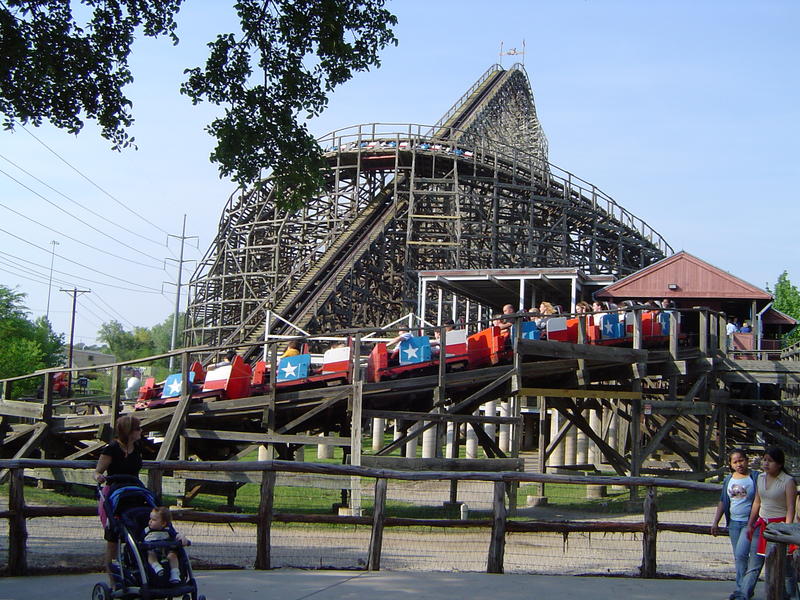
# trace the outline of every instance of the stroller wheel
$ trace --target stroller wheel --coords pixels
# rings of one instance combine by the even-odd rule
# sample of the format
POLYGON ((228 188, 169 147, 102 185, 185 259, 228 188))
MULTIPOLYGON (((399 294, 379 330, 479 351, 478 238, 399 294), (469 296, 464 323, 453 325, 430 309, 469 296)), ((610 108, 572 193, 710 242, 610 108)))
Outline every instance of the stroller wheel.
POLYGON ((106 584, 101 582, 96 584, 93 589, 92 596, 92 600, 110 600, 111 596, 111 591, 110 587, 106 584))

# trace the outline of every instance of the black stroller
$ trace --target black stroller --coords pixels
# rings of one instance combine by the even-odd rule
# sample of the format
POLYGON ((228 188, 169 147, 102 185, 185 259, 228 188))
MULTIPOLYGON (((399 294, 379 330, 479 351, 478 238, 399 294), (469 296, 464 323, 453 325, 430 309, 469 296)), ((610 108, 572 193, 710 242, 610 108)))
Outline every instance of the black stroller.
MULTIPOLYGON (((117 475, 108 477, 107 482, 112 490, 103 500, 108 522, 108 527, 119 543, 116 562, 112 562, 109 568, 114 582, 113 590, 105 583, 97 583, 93 589, 92 600, 131 599, 151 600, 180 598, 184 600, 205 600, 203 595, 198 596, 197 587, 187 555, 182 545, 173 540, 149 542, 143 541, 143 533, 153 508, 159 506, 156 497, 137 477, 117 475), (157 575, 147 563, 147 551, 157 549, 174 550, 178 558, 182 582, 170 585, 166 569, 163 575, 157 575)), ((175 533, 170 525, 170 532, 174 538, 175 533)))

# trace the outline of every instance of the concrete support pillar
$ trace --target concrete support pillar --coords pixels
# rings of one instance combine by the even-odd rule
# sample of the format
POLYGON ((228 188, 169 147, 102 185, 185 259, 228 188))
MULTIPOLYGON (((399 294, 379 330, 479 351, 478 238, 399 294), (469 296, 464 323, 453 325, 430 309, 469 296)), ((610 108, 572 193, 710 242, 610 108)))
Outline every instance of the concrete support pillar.
POLYGON ((402 431, 403 423, 401 419, 395 419, 393 429, 393 441, 395 441, 402 436, 402 431))
MULTIPOLYGON (((466 423, 465 448, 466 458, 477 458, 478 450, 477 436, 472 426, 466 423)), ((472 414, 478 415, 478 411, 472 414)))
MULTIPOLYGON (((599 436, 602 434, 602 422, 600 409, 590 410, 589 419, 589 423, 592 430, 594 432, 599 436)), ((598 469, 601 462, 601 454, 596 444, 590 439, 588 443, 589 448, 588 455, 588 462, 594 464, 598 469)))
MULTIPOLYGON (((417 448, 418 442, 418 438, 414 438, 405 444, 405 458, 416 458, 417 448)), ((415 422, 409 429, 409 432, 412 433, 419 429, 419 422, 415 422)))
MULTIPOLYGON (((498 443, 501 450, 505 453, 509 452, 511 444, 511 426, 508 424, 501 424, 499 427, 499 436, 498 443)), ((505 417, 509 416, 509 401, 506 401, 501 402, 499 407, 500 409, 499 413, 501 417, 505 417)))
MULTIPOLYGON (((436 454, 436 427, 431 427, 425 430, 422 435, 422 458, 435 458, 436 454)), ((424 426, 429 425, 429 422, 424 422, 424 426)))
MULTIPOLYGON (((328 445, 324 444, 317 444, 317 459, 333 459, 333 446, 328 445)), ((321 433, 318 437, 325 437, 325 433, 321 433)))
MULTIPOLYGON (((576 464, 587 464, 589 461, 588 457, 589 439, 587 435, 582 431, 578 430, 577 435, 577 449, 576 464)), ((582 413, 582 417, 588 421, 589 417, 589 410, 584 410, 582 413)))
POLYGON ((386 420, 383 418, 374 418, 372 422, 372 450, 376 452, 382 449, 384 445, 384 433, 386 425, 386 420))
POLYGON ((446 428, 446 441, 445 458, 458 458, 458 446, 456 443, 456 434, 458 430, 456 424, 452 422, 448 422, 446 428))
MULTIPOLYGON (((550 441, 554 440, 563 422, 563 418, 557 410, 551 408, 550 413, 551 422, 550 431, 550 441)), ((555 447, 550 455, 548 462, 548 466, 560 465, 564 464, 564 444, 563 441, 555 447)))
POLYGON ((564 441, 563 465, 572 465, 576 464, 577 452, 577 429, 572 425, 567 432, 564 441))
POLYGON ((609 446, 615 450, 619 451, 618 435, 619 431, 619 422, 620 418, 616 412, 609 410, 607 413, 607 417, 609 421, 608 428, 608 437, 607 442, 609 446))
POLYGON ((304 462, 305 458, 305 446, 301 446, 295 451, 294 456, 294 460, 297 462, 304 462))
MULTIPOLYGON (((496 416, 496 401, 491 401, 483 404, 484 412, 484 416, 496 416)), ((491 423, 484 424, 484 430, 489 437, 494 440, 496 436, 496 429, 495 424, 491 423)))

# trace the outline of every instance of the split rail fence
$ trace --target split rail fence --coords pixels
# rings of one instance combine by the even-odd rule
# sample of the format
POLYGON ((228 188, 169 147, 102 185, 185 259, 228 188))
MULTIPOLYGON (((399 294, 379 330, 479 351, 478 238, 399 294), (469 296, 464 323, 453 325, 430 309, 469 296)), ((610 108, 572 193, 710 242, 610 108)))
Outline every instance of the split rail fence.
MULTIPOLYGON (((177 483, 196 478, 249 487, 253 501, 250 514, 225 510, 173 508, 176 526, 193 540, 191 555, 200 567, 232 567, 266 569, 287 566, 388 569, 442 570, 632 575, 650 578, 665 575, 728 579, 734 573, 728 536, 711 537, 709 526, 720 488, 714 484, 666 478, 537 474, 521 472, 405 471, 275 460, 252 462, 147 461, 143 469, 150 488, 168 498, 177 483), (642 501, 626 503, 628 511, 613 515, 589 513, 579 516, 556 506, 515 509, 509 499, 521 485, 540 491, 548 487, 550 499, 558 488, 613 486, 629 499, 628 488, 638 487, 642 501), (326 488, 345 500, 352 490, 363 490, 363 512, 333 514, 330 504, 306 510, 299 494, 290 513, 276 503, 276 497, 295 487, 305 487, 309 505, 314 503, 314 489, 326 488), (702 511, 676 512, 675 507, 658 510, 659 503, 678 491, 702 497, 702 511), (397 499, 408 500, 408 492, 424 489, 435 490, 433 503, 410 512, 397 499), (456 506, 443 513, 440 506, 452 499, 453 486, 458 487, 456 506)), ((10 576, 63 568, 99 569, 103 543, 94 505, 86 498, 83 506, 67 506, 41 498, 51 493, 32 486, 33 482, 56 481, 90 484, 94 462, 16 459, 0 461, 0 469, 8 469, 7 502, 0 496, 0 537, 8 540, 7 552, 0 549, 0 564, 10 576)))

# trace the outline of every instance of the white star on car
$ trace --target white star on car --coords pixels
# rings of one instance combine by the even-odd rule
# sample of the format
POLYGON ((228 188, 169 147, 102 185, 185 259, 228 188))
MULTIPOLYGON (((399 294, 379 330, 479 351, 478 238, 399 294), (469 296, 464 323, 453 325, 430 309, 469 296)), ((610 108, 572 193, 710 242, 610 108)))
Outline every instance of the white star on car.
POLYGON ((293 377, 297 375, 297 371, 298 365, 290 363, 281 369, 284 373, 284 377, 293 377))
POLYGON ((404 350, 407 359, 418 358, 418 348, 413 347, 409 347, 404 350))
POLYGON ((168 385, 170 394, 180 394, 182 385, 181 379, 179 378, 174 381, 168 385))
POLYGON ((612 322, 608 321, 606 321, 604 325, 604 331, 609 335, 613 335, 613 326, 612 322))

